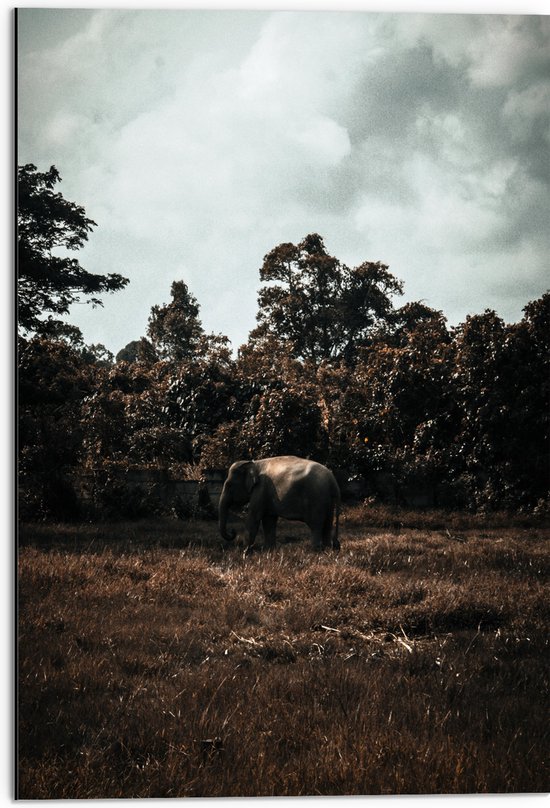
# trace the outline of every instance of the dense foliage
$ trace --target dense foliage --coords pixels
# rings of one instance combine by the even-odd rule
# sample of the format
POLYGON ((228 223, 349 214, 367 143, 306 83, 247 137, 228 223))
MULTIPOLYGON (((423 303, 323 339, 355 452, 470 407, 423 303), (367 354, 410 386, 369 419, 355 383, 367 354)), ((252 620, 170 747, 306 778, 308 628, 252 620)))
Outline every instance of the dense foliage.
POLYGON ((76 259, 58 252, 75 251, 82 247, 96 223, 85 215, 84 208, 67 200, 53 188, 62 179, 54 165, 42 174, 32 163, 19 167, 17 189, 18 211, 18 322, 22 333, 35 333, 45 336, 62 336, 77 342, 83 341, 79 329, 49 315, 44 319, 45 312, 60 315, 68 313, 70 305, 79 301, 83 295, 90 296, 88 302, 95 306, 103 305, 97 294, 121 290, 129 281, 116 273, 105 275, 94 274, 84 269, 76 259))
POLYGON ((183 360, 192 356, 197 352, 199 341, 203 335, 203 331, 199 318, 199 307, 195 298, 190 293, 186 284, 182 280, 172 283, 171 292, 172 299, 170 303, 163 306, 153 306, 147 329, 152 344, 159 358, 175 360, 183 360))
POLYGON ((265 256, 259 277, 267 284, 259 293, 258 327, 252 332, 251 339, 259 343, 269 334, 285 342, 288 350, 295 356, 317 362, 343 356, 349 359, 356 355, 358 346, 364 345, 377 325, 387 320, 393 309, 390 295, 402 293, 402 285, 389 271, 387 266, 380 263, 365 262, 352 270, 327 253, 323 240, 318 234, 310 234, 297 245, 284 242, 265 256))
POLYGON ((367 262, 351 271, 326 252, 322 239, 314 233, 298 245, 282 244, 267 255, 260 274, 266 284, 259 293, 259 325, 233 358, 224 337, 203 334, 198 305, 183 281, 173 283, 171 303, 152 309, 147 335, 120 350, 115 364, 103 346, 81 347, 38 336, 20 342, 20 480, 24 515, 36 517, 67 516, 77 511, 76 497, 66 493, 83 472, 93 477, 99 509, 108 501, 110 512, 128 515, 162 507, 159 500, 140 499, 121 483, 121 471, 146 469, 199 478, 203 469, 226 469, 235 459, 291 453, 316 459, 342 472, 342 479, 359 479, 361 495, 378 497, 393 504, 430 505, 472 509, 544 509, 548 502, 550 293, 526 305, 522 321, 508 326, 493 310, 469 317, 457 328, 449 329, 442 314, 418 302, 395 308, 390 297, 401 292, 401 285, 382 264, 367 262))

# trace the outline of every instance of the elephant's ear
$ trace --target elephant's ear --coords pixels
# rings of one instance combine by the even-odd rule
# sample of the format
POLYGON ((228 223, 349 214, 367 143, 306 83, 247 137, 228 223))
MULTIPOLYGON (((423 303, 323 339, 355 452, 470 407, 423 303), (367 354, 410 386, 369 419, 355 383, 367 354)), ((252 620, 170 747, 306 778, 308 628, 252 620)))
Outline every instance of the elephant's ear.
POLYGON ((247 493, 250 494, 252 490, 257 483, 259 479, 259 473, 255 463, 252 460, 248 465, 246 471, 246 475, 245 482, 247 493))

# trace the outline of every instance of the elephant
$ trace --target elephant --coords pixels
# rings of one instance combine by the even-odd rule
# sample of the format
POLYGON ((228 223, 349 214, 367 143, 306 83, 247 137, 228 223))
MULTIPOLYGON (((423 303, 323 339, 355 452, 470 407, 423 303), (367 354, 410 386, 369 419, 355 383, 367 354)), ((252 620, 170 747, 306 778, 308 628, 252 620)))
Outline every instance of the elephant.
POLYGON ((249 505, 245 521, 245 528, 247 536, 245 554, 251 552, 261 522, 266 548, 274 548, 276 540, 276 526, 279 517, 306 523, 312 532, 313 549, 319 550, 332 544, 332 548, 339 550, 338 528, 341 499, 339 487, 333 474, 328 468, 318 462, 294 456, 279 456, 265 459, 235 462, 230 468, 221 493, 219 504, 219 527, 221 535, 226 541, 233 541, 237 532, 227 529, 228 512, 231 508, 249 505))

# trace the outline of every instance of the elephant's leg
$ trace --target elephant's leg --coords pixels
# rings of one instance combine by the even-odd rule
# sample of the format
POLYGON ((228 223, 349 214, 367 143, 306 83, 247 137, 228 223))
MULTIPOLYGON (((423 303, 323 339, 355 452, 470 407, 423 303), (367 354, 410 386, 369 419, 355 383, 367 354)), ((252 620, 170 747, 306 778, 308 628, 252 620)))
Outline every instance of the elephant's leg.
POLYGON ((317 520, 309 525, 312 533, 312 546, 315 551, 319 551, 323 549, 323 523, 317 520))
POLYGON ((334 523, 335 512, 332 509, 327 516, 323 526, 323 545, 338 550, 340 549, 340 544, 337 535, 337 531, 338 517, 336 517, 336 523, 334 523))
POLYGON ((314 550, 321 550, 325 547, 329 547, 333 546, 338 549, 339 544, 333 545, 333 513, 331 510, 329 513, 314 520, 309 525, 312 532, 312 540, 314 550))
POLYGON ((275 515, 265 515, 262 520, 262 526, 264 535, 265 545, 268 548, 274 548, 276 544, 276 529, 278 517, 275 515))
POLYGON ((329 513, 326 518, 323 525, 322 538, 322 543, 324 547, 330 547, 332 543, 332 513, 329 513))
POLYGON ((260 519, 249 512, 245 521, 245 529, 247 537, 245 551, 245 555, 251 553, 257 534, 260 524, 260 519))

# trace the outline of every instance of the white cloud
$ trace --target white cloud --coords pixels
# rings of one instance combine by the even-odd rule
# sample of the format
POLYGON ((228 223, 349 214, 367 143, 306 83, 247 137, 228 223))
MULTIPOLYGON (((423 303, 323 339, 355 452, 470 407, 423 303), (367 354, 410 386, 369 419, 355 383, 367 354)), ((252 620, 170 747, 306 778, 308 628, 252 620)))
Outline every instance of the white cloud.
POLYGON ((416 127, 421 143, 437 149, 439 159, 447 161, 453 165, 463 166, 478 161, 478 154, 472 143, 476 136, 461 116, 455 112, 436 114, 429 107, 422 110, 416 120, 416 127))
POLYGON ((465 179, 471 189, 476 189, 477 193, 483 196, 487 202, 495 199, 497 203, 502 201, 508 190, 510 182, 517 170, 517 162, 511 159, 497 161, 474 174, 467 174, 465 179))
POLYGON ((254 100, 261 110, 269 112, 270 107, 288 113, 314 109, 320 105, 330 108, 338 96, 350 92, 350 85, 358 66, 368 62, 371 50, 378 47, 370 34, 374 19, 371 15, 352 14, 344 12, 323 14, 291 12, 279 12, 271 15, 264 25, 256 42, 240 66, 243 95, 254 100))
POLYGON ((70 141, 74 141, 80 131, 84 129, 87 123, 86 119, 82 115, 74 114, 65 110, 61 110, 48 122, 44 128, 44 138, 54 146, 67 145, 70 141))
POLYGON ((508 125, 514 138, 518 140, 524 140, 528 139, 536 122, 542 120, 545 126, 545 136, 550 143, 550 81, 541 81, 521 91, 511 91, 503 108, 503 118, 508 125))
POLYGON ((414 191, 415 202, 406 206, 398 200, 381 203, 375 193, 364 197, 355 215, 355 226, 366 233, 376 232, 378 240, 389 245, 392 239, 406 242, 413 253, 432 257, 436 254, 444 255, 456 253, 467 254, 484 248, 484 244, 500 231, 503 222, 493 201, 497 173, 489 172, 485 179, 472 176, 452 175, 422 153, 416 153, 404 167, 408 186, 414 191))
POLYGON ((347 130, 331 119, 320 117, 308 123, 295 137, 297 142, 304 147, 303 160, 317 162, 322 165, 335 166, 346 156, 350 154, 351 146, 347 130))
POLYGON ((548 30, 546 37, 541 39, 539 30, 537 35, 528 22, 528 18, 519 16, 488 16, 486 20, 483 36, 474 37, 467 49, 471 59, 470 76, 475 85, 486 87, 496 86, 505 87, 530 70, 548 61, 548 30))
POLYGON ((546 183, 534 176, 532 137, 548 109, 548 87, 540 74, 549 27, 529 19, 459 15, 383 15, 343 13, 150 12, 100 11, 85 15, 83 29, 51 48, 20 51, 20 159, 43 165, 57 164, 63 178, 62 193, 82 205, 99 225, 81 259, 93 271, 118 271, 131 277, 130 288, 108 300, 104 312, 76 312, 96 341, 107 342, 115 350, 144 332, 150 306, 167 300, 172 280, 183 277, 199 301, 204 325, 242 342, 254 324, 258 272, 264 253, 281 241, 294 241, 315 230, 323 235, 328 247, 350 264, 369 259, 387 261, 412 295, 462 311, 471 291, 459 286, 478 278, 483 309, 494 296, 493 274, 512 276, 522 255, 528 289, 543 272, 544 238, 538 220, 550 200, 546 183), (451 295, 443 278, 452 269, 451 295))

